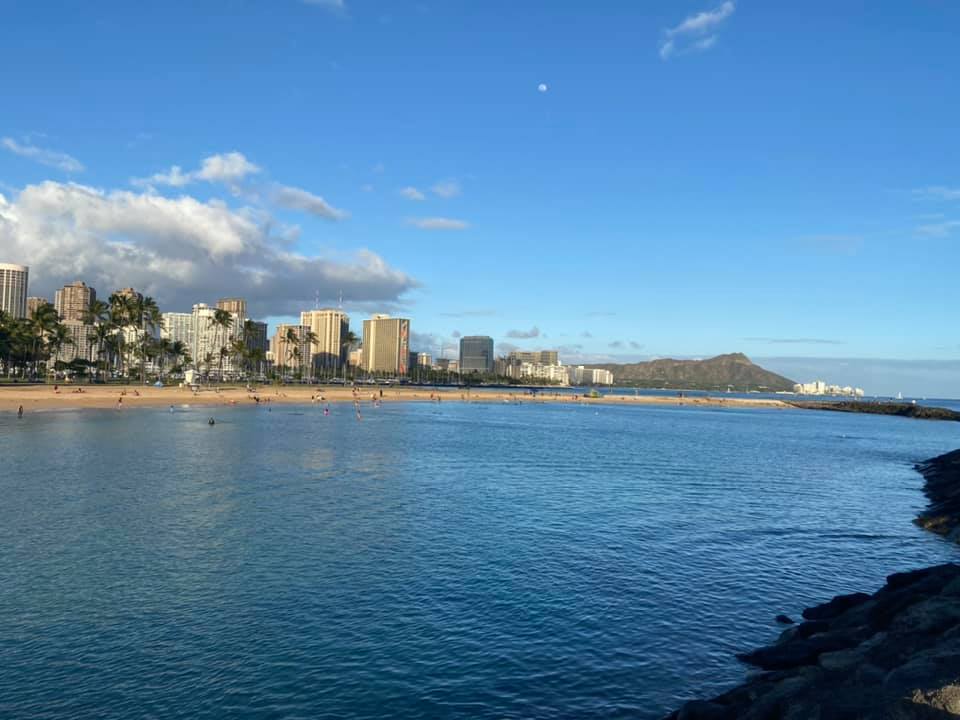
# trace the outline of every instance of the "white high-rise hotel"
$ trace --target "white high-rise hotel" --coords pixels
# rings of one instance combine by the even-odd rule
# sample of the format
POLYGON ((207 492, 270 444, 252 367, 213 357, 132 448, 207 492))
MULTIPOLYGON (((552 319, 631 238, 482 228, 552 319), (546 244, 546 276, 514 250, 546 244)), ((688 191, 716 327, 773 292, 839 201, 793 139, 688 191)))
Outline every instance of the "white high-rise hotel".
POLYGON ((7 313, 15 318, 24 318, 27 314, 27 305, 28 267, 15 264, 0 263, 0 310, 7 313))

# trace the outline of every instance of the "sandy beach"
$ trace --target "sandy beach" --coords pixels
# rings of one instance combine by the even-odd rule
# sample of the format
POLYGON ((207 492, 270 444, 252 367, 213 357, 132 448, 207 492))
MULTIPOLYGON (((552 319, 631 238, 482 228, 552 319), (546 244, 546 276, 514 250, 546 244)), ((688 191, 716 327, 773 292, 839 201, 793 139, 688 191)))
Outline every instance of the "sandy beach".
POLYGON ((361 386, 355 394, 351 387, 307 386, 257 386, 251 391, 243 386, 230 386, 203 388, 196 392, 180 387, 69 385, 62 385, 55 391, 53 385, 30 386, 0 385, 0 412, 16 412, 21 404, 25 411, 59 409, 155 407, 169 405, 249 405, 266 404, 302 404, 314 402, 352 402, 356 396, 364 403, 379 399, 385 402, 430 402, 439 397, 441 402, 502 403, 506 402, 625 405, 707 406, 714 407, 783 409, 789 405, 778 400, 707 397, 613 396, 590 398, 568 394, 556 394, 548 389, 538 393, 535 397, 522 390, 487 390, 398 386, 381 387, 375 386, 361 386))

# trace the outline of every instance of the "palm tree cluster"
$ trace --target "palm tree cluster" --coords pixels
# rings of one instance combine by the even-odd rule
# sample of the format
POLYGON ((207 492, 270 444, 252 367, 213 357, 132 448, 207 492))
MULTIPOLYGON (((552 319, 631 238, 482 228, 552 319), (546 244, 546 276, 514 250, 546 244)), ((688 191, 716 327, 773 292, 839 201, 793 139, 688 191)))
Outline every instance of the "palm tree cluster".
MULTIPOLYGON (((33 310, 29 318, 15 318, 0 310, 0 365, 5 376, 23 379, 35 379, 53 372, 58 364, 57 360, 66 348, 74 344, 70 331, 61 321, 53 305, 49 303, 42 303, 33 310)), ((83 372, 82 361, 73 370, 83 372)))
POLYGON ((77 348, 76 359, 67 364, 59 360, 65 349, 75 345, 77 341, 67 324, 63 323, 51 303, 42 303, 32 311, 29 318, 18 319, 0 311, 0 366, 5 376, 36 380, 58 372, 83 374, 92 369, 91 380, 98 375, 104 382, 111 376, 131 379, 139 375, 140 382, 146 382, 148 362, 159 369, 158 376, 162 381, 165 371, 178 372, 190 361, 189 348, 182 342, 156 338, 156 331, 162 319, 157 303, 152 298, 136 293, 113 293, 107 301, 94 300, 84 313, 83 322, 90 327, 86 337, 89 353, 77 348), (96 358, 92 361, 84 360, 84 355, 96 358))

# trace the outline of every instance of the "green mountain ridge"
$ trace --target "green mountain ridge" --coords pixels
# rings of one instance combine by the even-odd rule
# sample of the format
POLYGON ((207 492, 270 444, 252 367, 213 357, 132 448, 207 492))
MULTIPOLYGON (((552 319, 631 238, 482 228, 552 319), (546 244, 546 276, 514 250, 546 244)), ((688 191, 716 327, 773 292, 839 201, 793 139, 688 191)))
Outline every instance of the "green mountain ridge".
POLYGON ((740 391, 765 391, 769 392, 788 391, 793 389, 794 381, 765 369, 754 363, 743 353, 730 353, 703 360, 656 359, 652 361, 623 364, 593 364, 588 367, 606 369, 613 373, 615 384, 622 385, 655 388, 713 390, 725 391, 729 388, 740 391))

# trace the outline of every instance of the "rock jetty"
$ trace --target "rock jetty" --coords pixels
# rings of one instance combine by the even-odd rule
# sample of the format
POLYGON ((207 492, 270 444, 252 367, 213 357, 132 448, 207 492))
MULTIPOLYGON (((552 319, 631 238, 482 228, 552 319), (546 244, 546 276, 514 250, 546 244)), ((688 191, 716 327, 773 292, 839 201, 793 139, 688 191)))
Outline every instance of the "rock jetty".
MULTIPOLYGON (((667 720, 927 720, 960 717, 960 565, 952 563, 890 575, 879 592, 836 596, 829 602, 803 610, 803 621, 786 629, 774 644, 737 656, 758 671, 743 684, 711 700, 694 700, 667 716, 667 720)), ((925 492, 931 504, 916 521, 922 527, 955 540, 960 539, 960 450, 923 463, 916 468, 926 477, 925 492)))
POLYGON ((789 401, 788 404, 801 409, 867 414, 876 414, 929 420, 960 421, 960 413, 949 409, 908 403, 861 401, 789 401))

